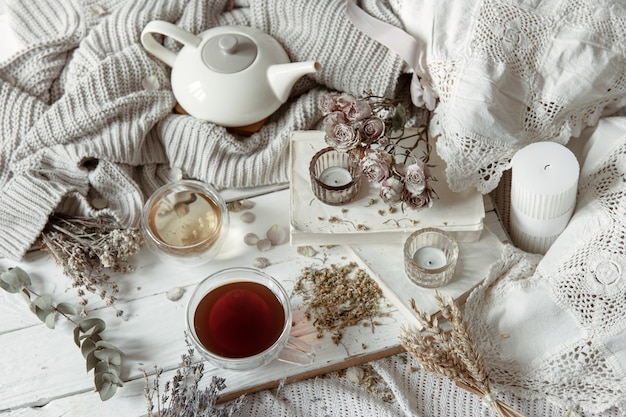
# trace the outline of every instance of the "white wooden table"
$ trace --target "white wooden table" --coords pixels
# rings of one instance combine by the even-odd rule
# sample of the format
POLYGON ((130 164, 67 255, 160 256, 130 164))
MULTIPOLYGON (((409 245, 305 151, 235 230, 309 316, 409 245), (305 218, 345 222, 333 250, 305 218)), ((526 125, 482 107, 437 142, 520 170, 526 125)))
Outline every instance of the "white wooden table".
MULTIPOLYGON (((288 228, 289 191, 285 190, 253 198, 256 205, 251 210, 257 217, 252 224, 243 223, 236 212, 231 214, 231 226, 228 240, 217 259, 205 265, 187 269, 162 262, 145 247, 133 261, 137 268, 136 273, 114 276, 120 287, 120 298, 116 305, 124 311, 124 319, 115 317, 114 309, 104 307, 97 296, 90 298, 90 308, 100 307, 89 314, 104 319, 108 325, 102 337, 124 351, 122 376, 125 384, 110 401, 102 402, 93 387, 93 374, 85 372, 85 362, 72 337, 72 326, 63 318, 57 319, 57 328, 52 330, 39 321, 19 295, 0 292, 0 416, 122 416, 129 417, 145 415, 144 381, 140 368, 152 372, 155 364, 164 369, 163 381, 169 380, 180 363, 180 355, 186 351, 184 339, 185 324, 184 317, 186 302, 195 285, 210 273, 229 266, 251 266, 256 257, 267 257, 272 264, 264 270, 279 279, 290 293, 304 266, 323 266, 322 256, 312 258, 301 256, 287 242, 264 253, 243 243, 243 236, 250 231, 262 237, 273 223, 288 228), (173 286, 185 289, 184 297, 178 301, 170 301, 165 295, 173 286)), ((226 378, 225 399, 243 390, 276 386, 284 377, 289 382, 401 352, 397 337, 405 318, 394 308, 389 309, 390 316, 372 331, 369 327, 357 326, 348 328, 340 345, 334 345, 329 335, 318 340, 313 324, 302 316, 302 309, 296 305, 294 334, 315 345, 317 356, 314 364, 305 367, 274 362, 259 372, 240 372, 219 370, 207 364, 206 381, 214 374, 226 378)), ((34 289, 41 293, 52 293, 55 302, 76 301, 75 290, 70 288, 70 281, 43 251, 35 251, 28 254, 23 262, 17 263, 4 259, 0 261, 0 269, 19 266, 31 275, 34 289)), ((327 266, 332 263, 345 264, 353 258, 341 247, 325 249, 327 266)), ((497 230, 498 224, 494 212, 489 210, 487 223, 497 230)))

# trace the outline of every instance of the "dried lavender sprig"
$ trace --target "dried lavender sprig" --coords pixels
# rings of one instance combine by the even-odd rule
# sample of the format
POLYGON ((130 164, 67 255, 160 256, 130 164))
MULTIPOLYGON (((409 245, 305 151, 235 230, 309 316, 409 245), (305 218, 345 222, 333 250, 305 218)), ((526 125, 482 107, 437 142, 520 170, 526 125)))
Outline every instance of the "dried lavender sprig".
POLYGON ((231 416, 240 411, 244 404, 244 395, 226 405, 217 406, 220 397, 219 393, 226 388, 225 379, 214 375, 209 386, 203 389, 199 387, 204 375, 204 363, 194 361, 194 350, 185 334, 185 341, 187 345, 187 352, 181 356, 181 363, 171 381, 166 382, 163 392, 160 391, 160 380, 163 370, 155 367, 154 383, 150 384, 148 374, 142 369, 145 381, 144 393, 147 403, 147 417, 222 417, 231 416), (157 408, 157 414, 154 413, 155 403, 157 408))

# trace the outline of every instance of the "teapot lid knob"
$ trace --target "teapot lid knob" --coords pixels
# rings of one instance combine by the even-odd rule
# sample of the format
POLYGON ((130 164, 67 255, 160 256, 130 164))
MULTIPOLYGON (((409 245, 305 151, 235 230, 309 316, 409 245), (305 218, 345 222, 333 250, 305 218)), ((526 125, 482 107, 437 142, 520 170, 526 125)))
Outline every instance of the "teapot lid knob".
POLYGON ((232 35, 224 35, 219 38, 218 43, 220 49, 225 53, 231 54, 236 52, 238 44, 238 40, 236 36, 232 35))
POLYGON ((235 73, 243 70, 250 66, 256 58, 257 54, 257 46, 251 38, 240 34, 230 33, 213 37, 207 41, 202 50, 202 57, 205 64, 214 71, 222 73, 235 73))

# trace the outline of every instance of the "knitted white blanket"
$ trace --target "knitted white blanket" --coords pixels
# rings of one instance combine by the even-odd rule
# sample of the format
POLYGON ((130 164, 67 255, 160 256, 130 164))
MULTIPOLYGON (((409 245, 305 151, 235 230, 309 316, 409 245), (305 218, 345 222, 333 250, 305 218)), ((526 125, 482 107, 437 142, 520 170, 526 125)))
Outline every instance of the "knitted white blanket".
MULTIPOLYGON (((137 224, 144 198, 169 179, 184 176, 207 181, 218 187, 249 187, 288 182, 288 145, 290 131, 312 129, 319 119, 318 98, 325 88, 360 94, 367 90, 386 95, 394 95, 403 63, 401 59, 354 28, 344 16, 345 2, 338 0, 319 2, 256 0, 236 2, 225 0, 158 0, 154 1, 90 0, 14 0, 7 5, 15 31, 25 48, 0 66, 0 257, 20 258, 35 240, 53 211, 86 216, 112 215, 125 226, 137 224), (145 52, 139 41, 141 30, 152 20, 168 20, 195 34, 214 26, 233 24, 254 26, 275 37, 285 48, 293 61, 318 60, 324 68, 321 72, 299 83, 293 91, 292 99, 271 116, 260 132, 246 138, 233 135, 220 126, 172 113, 175 102, 170 87, 169 68, 145 52)), ((366 1, 362 6, 380 19, 400 26, 399 20, 382 2, 366 1)), ((178 46, 169 38, 167 46, 175 50, 178 46)))

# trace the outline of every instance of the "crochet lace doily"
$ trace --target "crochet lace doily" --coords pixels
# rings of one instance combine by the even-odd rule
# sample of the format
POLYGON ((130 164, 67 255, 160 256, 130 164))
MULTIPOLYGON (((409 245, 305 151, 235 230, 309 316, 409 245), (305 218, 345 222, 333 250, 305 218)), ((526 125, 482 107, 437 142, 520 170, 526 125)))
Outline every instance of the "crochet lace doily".
POLYGON ((431 125, 431 134, 438 137, 437 151, 447 164, 447 179, 452 190, 460 191, 472 186, 484 193, 492 191, 498 184, 503 172, 510 168, 510 159, 521 147, 536 141, 549 140, 564 144, 587 126, 594 125, 600 117, 624 105, 626 94, 626 64, 623 46, 626 42, 626 4, 621 0, 558 0, 547 2, 531 0, 487 0, 472 2, 418 0, 414 1, 394 0, 406 29, 426 48, 423 79, 431 84, 439 99, 431 125))
POLYGON ((502 262, 494 266, 489 278, 469 297, 465 311, 467 320, 484 356, 493 382, 498 388, 529 398, 544 398, 568 408, 580 407, 584 411, 598 413, 614 407, 626 413, 626 274, 626 127, 626 119, 621 118, 622 135, 613 142, 613 149, 600 165, 581 177, 576 211, 568 226, 544 257, 524 253, 512 247, 508 247, 507 255, 502 262))

